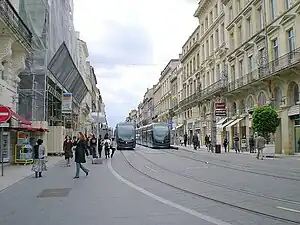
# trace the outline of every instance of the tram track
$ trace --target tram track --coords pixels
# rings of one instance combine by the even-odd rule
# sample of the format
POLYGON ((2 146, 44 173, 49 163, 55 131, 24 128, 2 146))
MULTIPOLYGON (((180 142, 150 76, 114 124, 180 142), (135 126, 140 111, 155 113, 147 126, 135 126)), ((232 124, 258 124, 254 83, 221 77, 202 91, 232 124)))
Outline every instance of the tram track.
MULTIPOLYGON (((149 178, 150 179, 170 187, 188 194, 190 194, 196 197, 208 200, 216 203, 243 211, 253 214, 261 216, 274 220, 279 221, 290 224, 300 224, 300 221, 297 221, 280 217, 270 214, 240 206, 220 200, 207 196, 188 190, 169 183, 160 179, 154 177, 142 171, 132 164, 121 150, 121 154, 128 165, 137 172, 149 178)), ((137 152, 133 153, 136 154, 136 153, 137 152)))
POLYGON ((173 152, 167 151, 163 151, 166 153, 174 155, 178 157, 187 159, 203 163, 227 169, 244 172, 253 174, 266 176, 276 178, 288 180, 293 181, 300 181, 300 179, 298 178, 285 176, 273 174, 271 173, 255 171, 241 168, 238 168, 242 165, 237 165, 235 164, 237 167, 219 164, 211 161, 209 162, 206 160, 202 160, 200 159, 187 156, 180 155, 173 152))
POLYGON ((248 190, 242 189, 234 188, 230 186, 207 180, 196 178, 196 177, 177 172, 166 168, 152 161, 142 154, 138 152, 135 152, 135 153, 153 165, 157 167, 170 173, 175 174, 182 177, 192 180, 202 183, 217 187, 223 188, 228 190, 233 191, 240 193, 247 194, 249 195, 277 201, 287 203, 296 205, 300 205, 300 202, 291 200, 291 199, 278 198, 273 196, 269 196, 264 194, 259 194, 248 190))
MULTIPOLYGON (((208 200, 226 206, 240 210, 246 212, 260 216, 261 216, 274 220, 279 221, 290 224, 300 224, 300 221, 299 221, 288 219, 270 214, 240 206, 227 202, 220 200, 207 196, 188 190, 169 183, 160 179, 154 177, 146 173, 139 169, 131 163, 122 151, 120 151, 125 161, 132 169, 141 174, 144 176, 148 177, 150 179, 170 187, 188 194, 190 194, 196 197, 208 200)), ((136 154, 136 153, 137 152, 133 153, 136 154)))

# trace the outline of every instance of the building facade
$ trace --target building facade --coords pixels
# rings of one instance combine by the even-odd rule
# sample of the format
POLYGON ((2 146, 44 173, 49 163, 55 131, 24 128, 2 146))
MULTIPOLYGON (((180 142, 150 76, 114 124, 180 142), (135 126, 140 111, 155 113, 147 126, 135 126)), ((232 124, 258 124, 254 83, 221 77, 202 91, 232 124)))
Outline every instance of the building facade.
POLYGON ((162 93, 161 92, 162 88, 161 90, 161 83, 156 83, 158 84, 154 85, 153 92, 153 98, 154 110, 154 114, 152 120, 154 122, 159 122, 159 116, 161 112, 161 110, 160 106, 162 93))
POLYGON ((252 129, 251 114, 254 107, 259 106, 272 105, 277 109, 280 119, 280 124, 274 137, 270 139, 270 143, 275 142, 275 152, 280 153, 291 154, 300 152, 300 131, 298 125, 299 112, 300 58, 300 43, 298 37, 300 37, 300 30, 298 25, 300 21, 300 1, 279 0, 263 1, 246 1, 233 0, 229 1, 226 0, 222 1, 225 6, 227 39, 229 44, 229 50, 227 56, 229 69, 228 72, 228 82, 229 80, 227 99, 228 111, 229 117, 232 122, 225 128, 227 135, 232 143, 232 138, 235 133, 242 137, 248 138, 253 133, 252 129))
MULTIPOLYGON (((19 1, 15 0, 16 1, 2 1, 0 5, 0 27, 1 31, 0 40, 0 105, 7 107, 11 110, 12 117, 8 122, 10 128, 18 129, 31 124, 32 123, 17 115, 19 98, 18 91, 20 80, 19 75, 25 68, 25 62, 32 49, 32 32, 25 24, 19 15, 19 1)), ((11 132, 8 130, 3 133, 2 140, 3 144, 1 148, 3 155, 3 159, 4 163, 13 161, 14 152, 17 136, 16 132, 11 132)))
POLYGON ((158 122, 163 122, 168 123, 172 118, 172 112, 170 111, 173 97, 171 94, 171 79, 173 70, 177 67, 180 62, 179 59, 171 59, 161 73, 160 76, 158 83, 160 87, 160 92, 161 96, 159 100, 158 107, 159 111, 158 118, 158 122))

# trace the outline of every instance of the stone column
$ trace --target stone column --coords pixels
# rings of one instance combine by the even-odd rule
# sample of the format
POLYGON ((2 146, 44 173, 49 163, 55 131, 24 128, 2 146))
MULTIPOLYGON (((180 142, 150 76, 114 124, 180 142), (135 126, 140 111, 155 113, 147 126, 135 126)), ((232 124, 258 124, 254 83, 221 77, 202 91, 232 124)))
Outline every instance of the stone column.
POLYGON ((285 110, 281 113, 281 119, 282 117, 281 123, 282 141, 282 153, 287 154, 292 154, 294 153, 293 142, 294 138, 290 138, 293 137, 294 126, 293 126, 292 122, 288 116, 288 112, 289 111, 285 110))

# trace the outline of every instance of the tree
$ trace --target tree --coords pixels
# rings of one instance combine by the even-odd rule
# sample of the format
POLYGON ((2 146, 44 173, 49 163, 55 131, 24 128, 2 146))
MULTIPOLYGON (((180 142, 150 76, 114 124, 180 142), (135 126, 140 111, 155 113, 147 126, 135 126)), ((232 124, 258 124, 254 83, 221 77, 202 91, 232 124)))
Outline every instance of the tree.
POLYGON ((269 106, 265 106, 261 107, 256 107, 252 115, 253 129, 253 130, 266 138, 268 138, 269 134, 271 133, 275 133, 277 128, 279 125, 279 119, 276 110, 269 106))

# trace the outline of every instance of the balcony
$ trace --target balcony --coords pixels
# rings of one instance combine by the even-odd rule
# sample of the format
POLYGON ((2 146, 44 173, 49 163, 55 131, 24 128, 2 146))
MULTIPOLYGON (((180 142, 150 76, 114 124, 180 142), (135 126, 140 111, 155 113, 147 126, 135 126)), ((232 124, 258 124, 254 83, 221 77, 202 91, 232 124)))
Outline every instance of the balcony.
POLYGON ((180 102, 179 105, 180 110, 183 111, 191 107, 193 107, 195 106, 200 102, 204 100, 208 99, 221 92, 226 91, 227 91, 227 79, 225 78, 223 78, 202 90, 200 90, 197 92, 191 95, 185 99, 180 102))
POLYGON ((253 85, 265 79, 273 77, 286 72, 287 71, 291 69, 296 69, 296 68, 300 69, 300 48, 297 48, 297 49, 282 56, 272 61, 239 78, 234 81, 230 82, 228 86, 228 93, 234 94, 240 92, 249 87, 248 85, 253 85))
POLYGON ((28 48, 32 47, 31 46, 32 34, 28 27, 26 25, 21 18, 18 13, 10 2, 9 0, 0 0, 0 19, 11 31, 12 32, 17 35, 21 43, 28 48))

